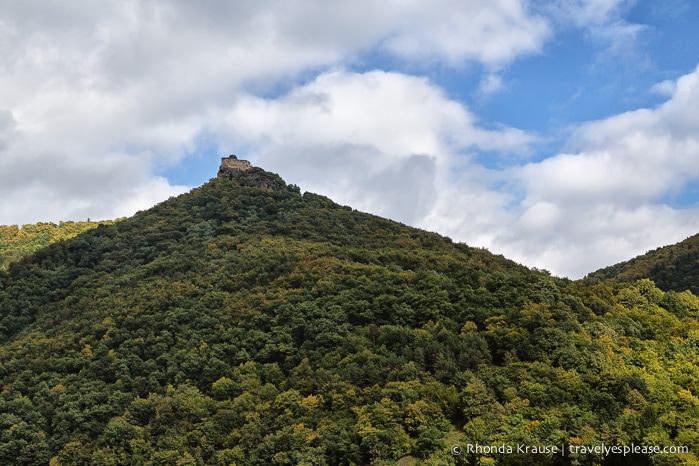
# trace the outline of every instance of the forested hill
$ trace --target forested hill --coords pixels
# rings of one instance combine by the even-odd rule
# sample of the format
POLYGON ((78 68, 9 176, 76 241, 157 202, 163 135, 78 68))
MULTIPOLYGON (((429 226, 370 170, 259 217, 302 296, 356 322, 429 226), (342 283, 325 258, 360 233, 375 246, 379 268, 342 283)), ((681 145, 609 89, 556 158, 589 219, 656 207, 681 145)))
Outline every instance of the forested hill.
POLYGON ((21 259, 55 242, 72 238, 83 232, 96 227, 101 223, 110 224, 114 221, 93 222, 89 221, 83 222, 77 222, 69 221, 56 223, 43 223, 20 225, 0 225, 0 269, 7 269, 10 263, 21 259))
POLYGON ((593 281, 613 280, 623 282, 629 282, 644 278, 648 278, 654 281, 659 288, 666 291, 672 290, 676 291, 691 290, 694 294, 699 294, 699 235, 695 235, 679 243, 659 248, 627 261, 604 268, 589 274, 586 278, 593 281))
POLYGON ((586 284, 557 279, 447 238, 356 211, 286 184, 278 176, 253 168, 228 179, 221 178, 118 223, 104 225, 38 251, 0 272, 0 464, 97 465, 101 464, 332 465, 369 464, 566 464, 697 464, 699 451, 699 300, 691 293, 662 292, 648 280, 625 284, 586 284), (453 456, 451 445, 541 446, 659 445, 689 447, 688 453, 608 455, 593 452, 539 453, 462 452, 453 456))

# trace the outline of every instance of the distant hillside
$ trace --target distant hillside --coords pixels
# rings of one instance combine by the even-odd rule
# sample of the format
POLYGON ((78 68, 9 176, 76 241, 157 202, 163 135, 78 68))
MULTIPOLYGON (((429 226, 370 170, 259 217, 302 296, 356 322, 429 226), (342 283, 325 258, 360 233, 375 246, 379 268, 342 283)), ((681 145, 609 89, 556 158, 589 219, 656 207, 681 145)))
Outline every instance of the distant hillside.
POLYGON ((35 224, 0 226, 0 270, 7 269, 9 263, 17 261, 55 242, 72 238, 85 231, 95 228, 101 224, 110 224, 114 221, 90 222, 79 222, 67 221, 58 223, 39 223, 35 224))
POLYGON ((649 279, 627 284, 572 282, 532 270, 484 250, 339 205, 325 197, 306 192, 259 168, 224 176, 118 223, 103 225, 39 250, 0 273, 0 465, 390 465, 394 464, 515 465, 689 465, 699 463, 699 299, 691 293, 662 292, 649 279), (604 455, 600 447, 630 445, 680 448, 663 454, 644 451, 604 455), (492 445, 511 447, 511 454, 489 449, 492 445), (476 444, 488 447, 475 452, 466 448, 476 444), (550 449, 565 446, 565 455, 550 449))
POLYGON ((652 279, 659 288, 665 291, 677 291, 690 290, 695 294, 699 294, 699 235, 695 235, 679 243, 659 248, 625 262, 601 269, 590 274, 586 278, 597 281, 606 280, 612 280, 622 282, 629 282, 644 278, 652 279))

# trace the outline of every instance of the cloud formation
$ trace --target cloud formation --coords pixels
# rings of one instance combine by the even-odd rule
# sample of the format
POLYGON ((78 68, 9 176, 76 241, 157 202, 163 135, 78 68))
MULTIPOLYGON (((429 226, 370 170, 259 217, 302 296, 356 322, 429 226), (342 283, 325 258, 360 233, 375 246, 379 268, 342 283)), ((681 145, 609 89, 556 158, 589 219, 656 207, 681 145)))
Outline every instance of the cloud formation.
POLYGON ((468 151, 524 152, 537 138, 515 128, 501 127, 493 131, 479 126, 473 114, 461 104, 446 97, 441 89, 423 78, 379 71, 356 73, 339 70, 320 75, 313 81, 273 100, 249 96, 241 100, 225 118, 229 126, 218 131, 227 138, 220 145, 242 145, 256 148, 250 155, 255 163, 281 173, 307 190, 321 192, 340 202, 411 224, 420 223, 437 200, 442 181, 451 177, 451 172, 457 165, 462 170, 481 170, 472 159, 468 151))
POLYGON ((521 204, 521 215, 508 234, 494 240, 494 246, 527 263, 535 263, 537 255, 542 266, 574 276, 579 276, 605 264, 623 260, 663 244, 679 241, 699 231, 699 206, 673 207, 672 199, 699 179, 699 132, 694 124, 699 118, 699 68, 677 80, 669 99, 656 108, 631 111, 580 126, 571 138, 570 144, 573 151, 548 158, 540 162, 527 164, 514 171, 526 194, 521 204), (558 246, 547 243, 547 235, 549 241, 555 241, 558 246))
POLYGON ((399 0, 330 3, 320 0, 233 2, 218 0, 195 3, 183 0, 103 2, 72 0, 52 4, 31 0, 6 6, 0 24, 0 197, 0 224, 124 216, 188 189, 162 176, 189 156, 215 158, 233 150, 307 190, 319 192, 351 206, 443 234, 573 278, 612 262, 685 237, 699 230, 697 209, 672 202, 699 177, 697 122, 699 70, 658 84, 666 102, 573 126, 564 151, 547 158, 535 157, 547 137, 484 118, 450 90, 437 85, 436 70, 473 70, 473 96, 508 92, 508 67, 528 56, 543 53, 561 31, 577 30, 596 47, 596 65, 625 56, 642 63, 638 39, 645 28, 624 19, 633 2, 625 0, 527 1, 440 0, 430 3, 399 0), (393 64, 385 70, 355 71, 379 66, 384 62, 393 64))
POLYGON ((609 66, 621 63, 628 68, 649 67, 648 60, 641 51, 638 44, 643 33, 647 31, 647 26, 627 21, 624 17, 627 12, 635 6, 638 0, 543 0, 535 2, 537 9, 551 18, 556 27, 563 29, 572 27, 585 31, 586 38, 597 45, 596 62, 591 66, 609 66))
POLYGON ((623 260, 667 242, 679 241, 699 230, 699 211, 671 206, 671 198, 699 177, 699 133, 691 123, 699 118, 699 69, 664 87, 673 90, 667 101, 656 108, 639 109, 581 125, 570 136, 569 151, 538 161, 506 166, 502 169, 488 169, 479 164, 477 154, 491 151, 507 154, 535 150, 538 137, 514 128, 484 129, 468 108, 444 95, 443 91, 427 80, 396 73, 374 72, 360 74, 340 70, 323 74, 311 82, 273 100, 247 96, 225 117, 229 127, 219 132, 231 137, 221 144, 255 147, 250 154, 257 164, 279 172, 307 190, 323 193, 342 203, 445 234, 474 245, 484 246, 524 263, 552 270, 556 274, 577 277, 614 261, 623 260))
POLYGON ((85 217, 101 218, 115 215, 187 189, 158 178, 155 169, 175 165, 187 154, 199 151, 196 139, 226 124, 220 119, 248 93, 272 92, 278 85, 338 64, 359 60, 362 53, 374 50, 417 65, 428 55, 433 62, 457 65, 471 61, 499 67, 523 54, 537 53, 549 33, 545 20, 528 12, 521 2, 504 0, 490 2, 445 0, 432 4, 388 0, 384 2, 360 1, 345 5, 318 0, 242 2, 212 1, 196 3, 179 0, 152 2, 137 0, 101 3, 79 0, 48 4, 33 0, 5 6, 0 26, 0 123, 0 164, 3 170, 0 196, 14 201, 0 206, 0 222, 8 223, 85 217), (55 199, 58 204, 27 209, 35 196, 55 199), (87 194, 94 185, 100 188, 97 193, 87 194))

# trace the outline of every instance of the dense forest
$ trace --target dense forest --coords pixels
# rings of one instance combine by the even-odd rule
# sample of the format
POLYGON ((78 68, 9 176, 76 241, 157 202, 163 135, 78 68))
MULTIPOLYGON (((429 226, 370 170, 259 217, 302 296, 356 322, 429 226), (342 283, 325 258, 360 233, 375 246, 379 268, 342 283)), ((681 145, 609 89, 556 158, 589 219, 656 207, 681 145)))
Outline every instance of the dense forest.
POLYGON ((484 250, 339 205, 322 196, 304 192, 257 168, 230 179, 219 178, 130 218, 98 227, 40 249, 0 271, 0 465, 311 465, 414 464, 437 465, 699 465, 699 299, 689 291, 661 290, 648 278, 627 283, 571 281, 532 270, 484 250), (604 453, 603 446, 673 447, 672 452, 604 453), (564 446, 564 454, 543 447, 564 446), (503 452, 489 446, 513 447, 503 452))
POLYGON ((648 278, 654 281, 659 288, 666 291, 672 290, 676 291, 689 290, 695 294, 699 294, 699 235, 695 235, 679 243, 659 248, 625 262, 601 269, 588 275, 588 279, 593 282, 608 280, 629 282, 644 278, 648 278))
POLYGON ((110 224, 115 221, 92 222, 88 220, 84 222, 77 222, 69 221, 56 223, 42 223, 22 225, 0 225, 0 269, 6 270, 9 264, 35 252, 55 242, 72 238, 83 232, 96 227, 101 223, 110 224))

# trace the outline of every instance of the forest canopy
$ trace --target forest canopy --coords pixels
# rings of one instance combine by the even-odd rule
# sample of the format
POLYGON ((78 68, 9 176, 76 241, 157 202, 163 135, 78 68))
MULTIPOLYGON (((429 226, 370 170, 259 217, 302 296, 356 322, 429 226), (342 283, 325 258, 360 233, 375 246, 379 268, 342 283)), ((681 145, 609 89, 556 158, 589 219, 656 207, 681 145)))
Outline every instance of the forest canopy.
POLYGON ((40 249, 0 270, 0 464, 151 464, 290 465, 411 464, 592 465, 613 464, 666 465, 699 463, 699 299, 690 291, 663 291, 647 278, 627 283, 571 281, 527 268, 482 249, 335 204, 329 198, 301 191, 274 175, 255 168, 243 178, 219 179, 120 222, 106 223, 40 249), (472 445, 578 445, 576 453, 505 453, 465 448, 472 445), (687 446, 686 452, 604 455, 601 445, 687 446))
POLYGON ((0 225, 0 269, 6 270, 10 262, 15 262, 55 242, 70 239, 85 231, 96 227, 100 224, 111 224, 115 221, 109 220, 98 222, 92 222, 88 220, 84 222, 62 221, 58 224, 52 223, 43 223, 20 225, 0 225))

